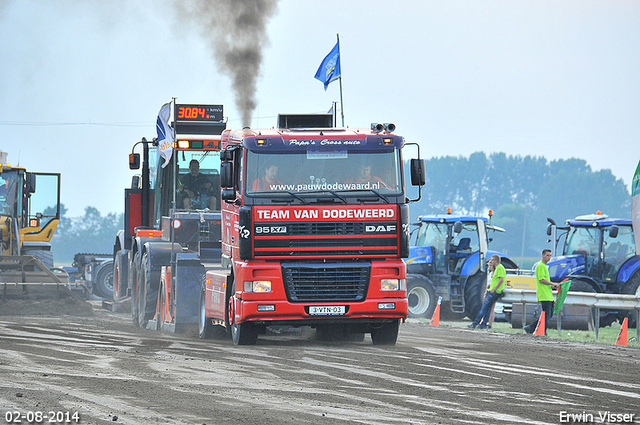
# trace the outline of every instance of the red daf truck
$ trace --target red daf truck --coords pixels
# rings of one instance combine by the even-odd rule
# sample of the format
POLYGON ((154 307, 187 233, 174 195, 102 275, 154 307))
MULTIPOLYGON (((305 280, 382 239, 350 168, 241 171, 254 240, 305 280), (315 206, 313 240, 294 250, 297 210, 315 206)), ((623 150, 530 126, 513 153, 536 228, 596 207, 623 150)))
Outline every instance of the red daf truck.
MULTIPOLYGON (((402 149, 406 144, 403 137, 394 134, 394 124, 372 124, 370 129, 333 128, 333 115, 279 115, 276 129, 227 130, 222 133, 220 158, 221 212, 221 265, 207 267, 200 294, 199 336, 206 338, 222 333, 225 328, 230 330, 235 344, 256 344, 258 335, 271 325, 312 326, 320 333, 335 333, 337 328, 346 334, 370 334, 374 345, 395 344, 400 322, 407 318, 406 268, 402 259, 409 254, 409 214, 404 182, 402 149)), ((411 159, 411 183, 421 187, 425 181, 424 161, 411 159)))

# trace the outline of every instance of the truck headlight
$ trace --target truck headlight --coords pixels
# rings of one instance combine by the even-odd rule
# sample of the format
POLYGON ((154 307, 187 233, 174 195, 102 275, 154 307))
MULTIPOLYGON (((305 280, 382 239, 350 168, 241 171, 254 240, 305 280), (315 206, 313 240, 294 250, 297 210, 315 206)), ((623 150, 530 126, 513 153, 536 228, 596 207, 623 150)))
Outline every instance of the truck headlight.
POLYGON ((244 292, 262 293, 271 292, 271 287, 272 281, 244 281, 244 292))
POLYGON ((404 279, 381 279, 381 288, 379 288, 383 291, 396 291, 406 289, 406 280, 404 279))

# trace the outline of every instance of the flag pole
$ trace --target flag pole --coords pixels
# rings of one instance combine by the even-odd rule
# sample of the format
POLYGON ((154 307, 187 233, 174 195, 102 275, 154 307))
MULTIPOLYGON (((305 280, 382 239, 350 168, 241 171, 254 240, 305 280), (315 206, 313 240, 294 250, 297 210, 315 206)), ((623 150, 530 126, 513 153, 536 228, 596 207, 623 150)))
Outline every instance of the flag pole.
MULTIPOLYGON (((341 111, 342 123, 342 127, 344 127, 344 117, 343 98, 342 79, 342 75, 340 75, 340 93, 341 111)), ((337 35, 337 40, 339 44, 339 32, 337 35)), ((341 63, 340 65, 340 72, 341 70, 341 63)))

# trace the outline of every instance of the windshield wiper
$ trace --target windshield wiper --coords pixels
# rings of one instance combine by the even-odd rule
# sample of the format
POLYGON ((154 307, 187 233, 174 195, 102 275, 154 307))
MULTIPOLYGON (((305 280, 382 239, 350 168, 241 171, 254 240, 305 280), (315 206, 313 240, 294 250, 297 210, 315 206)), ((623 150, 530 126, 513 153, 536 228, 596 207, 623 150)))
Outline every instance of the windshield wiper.
POLYGON ((329 194, 341 200, 343 204, 347 204, 348 203, 347 199, 339 194, 335 191, 327 190, 321 190, 323 191, 318 191, 304 192, 306 196, 307 195, 312 194, 316 194, 313 196, 317 196, 320 194, 329 194))
POLYGON ((280 191, 272 191, 257 193, 249 196, 260 198, 266 198, 276 194, 284 194, 289 195, 292 199, 280 199, 276 198, 271 200, 272 203, 283 202, 287 203, 291 203, 294 198, 298 200, 303 204, 309 204, 309 202, 304 198, 292 192, 288 191, 278 190, 280 191))
MULTIPOLYGON (((390 203, 389 199, 376 190, 372 189, 363 189, 361 190, 366 190, 373 193, 378 197, 382 199, 387 203, 390 203)), ((357 199, 357 201, 362 202, 364 202, 368 200, 366 199, 357 199)))

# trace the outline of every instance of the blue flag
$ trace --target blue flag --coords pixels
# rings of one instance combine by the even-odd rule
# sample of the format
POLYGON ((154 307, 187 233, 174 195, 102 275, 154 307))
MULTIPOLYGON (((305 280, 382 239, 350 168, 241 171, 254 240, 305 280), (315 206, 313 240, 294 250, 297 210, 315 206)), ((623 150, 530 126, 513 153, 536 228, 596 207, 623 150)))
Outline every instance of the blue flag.
POLYGON ((341 77, 339 39, 338 41, 332 50, 324 59, 320 65, 315 75, 315 78, 322 82, 326 91, 329 84, 341 77))

